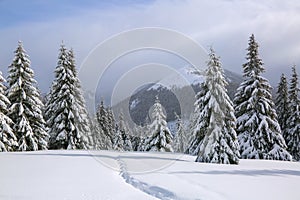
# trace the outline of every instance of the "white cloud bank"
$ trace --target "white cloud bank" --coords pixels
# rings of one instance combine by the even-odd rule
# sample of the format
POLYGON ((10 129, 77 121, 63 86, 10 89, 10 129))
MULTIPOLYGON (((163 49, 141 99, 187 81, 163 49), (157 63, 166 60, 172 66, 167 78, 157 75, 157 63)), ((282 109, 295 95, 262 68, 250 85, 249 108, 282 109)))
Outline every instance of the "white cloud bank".
POLYGON ((117 4, 107 7, 101 7, 86 8, 75 10, 73 15, 50 19, 43 21, 29 22, 0 29, 0 62, 1 70, 5 73, 13 57, 13 52, 16 47, 18 40, 22 40, 31 58, 32 66, 36 72, 36 77, 42 90, 46 92, 53 78, 52 74, 56 65, 59 45, 63 39, 67 45, 74 48, 78 65, 80 65, 83 60, 96 45, 114 34, 134 28, 147 27, 159 27, 173 29, 189 36, 206 48, 213 45, 225 68, 237 72, 242 72, 241 64, 245 62, 245 57, 249 34, 254 33, 260 45, 260 52, 267 71, 266 76, 274 83, 278 82, 281 71, 290 75, 290 68, 292 64, 298 64, 297 69, 300 74, 300 2, 296 0, 284 1, 277 0, 271 1, 231 0, 189 0, 185 1, 167 0, 161 1, 157 0, 152 2, 118 6, 117 4))

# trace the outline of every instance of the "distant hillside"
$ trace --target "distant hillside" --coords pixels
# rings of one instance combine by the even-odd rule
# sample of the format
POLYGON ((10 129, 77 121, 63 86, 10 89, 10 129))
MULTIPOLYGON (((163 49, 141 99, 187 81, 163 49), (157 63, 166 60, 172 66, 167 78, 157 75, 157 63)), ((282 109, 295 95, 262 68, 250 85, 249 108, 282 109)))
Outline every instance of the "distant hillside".
MULTIPOLYGON (((145 85, 135 92, 132 96, 116 105, 112 108, 115 110, 124 110, 129 109, 131 119, 137 124, 144 124, 151 121, 151 108, 154 104, 155 96, 158 95, 160 101, 165 110, 168 122, 175 120, 175 112, 180 115, 184 116, 184 118, 188 119, 194 108, 193 106, 194 102, 194 95, 199 92, 200 89, 199 84, 204 80, 199 76, 197 76, 188 72, 188 70, 185 70, 186 74, 185 75, 191 84, 189 85, 179 85, 165 84, 167 81, 161 81, 160 83, 152 84, 145 85), (191 87, 194 93, 192 96, 190 91, 191 87), (162 86, 161 82, 165 83, 163 85, 162 86), (182 110, 185 113, 181 113, 182 110), (181 108, 184 107, 184 110, 181 108)), ((233 98, 237 88, 242 81, 242 76, 227 70, 225 70, 225 75, 227 80, 229 84, 227 88, 230 97, 233 98)), ((171 82, 176 82, 176 77, 168 77, 165 79, 172 80, 171 82)))

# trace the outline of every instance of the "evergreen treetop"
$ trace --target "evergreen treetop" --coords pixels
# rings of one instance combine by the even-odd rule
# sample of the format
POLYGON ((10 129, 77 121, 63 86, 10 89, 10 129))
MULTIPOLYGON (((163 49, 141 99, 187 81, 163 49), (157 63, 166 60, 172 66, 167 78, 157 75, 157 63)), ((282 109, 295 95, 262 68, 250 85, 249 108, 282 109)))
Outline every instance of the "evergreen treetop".
POLYGON ((153 121, 151 125, 150 124, 151 135, 146 139, 145 144, 144 150, 147 151, 154 151, 169 152, 173 152, 172 143, 173 137, 168 127, 167 126, 166 117, 163 112, 162 107, 159 100, 157 96, 156 95, 156 99, 153 107, 154 107, 152 114, 153 121))
POLYGON ((221 66, 221 64, 213 49, 211 49, 209 55, 208 68, 206 72, 206 80, 204 84, 207 89, 205 94, 203 94, 199 100, 202 104, 203 111, 199 116, 200 125, 204 120, 207 125, 203 126, 204 138, 200 142, 199 150, 196 162, 222 163, 225 164, 238 164, 239 160, 239 147, 235 129, 235 120, 233 105, 227 93, 226 87, 227 83, 224 76, 224 72, 221 66))
POLYGON ((295 160, 300 160, 300 107, 299 90, 298 73, 297 75, 295 64, 292 68, 292 76, 290 81, 290 85, 288 93, 289 93, 289 102, 288 106, 289 110, 289 116, 287 120, 287 127, 286 140, 288 147, 289 152, 290 152, 295 160))
POLYGON ((287 139, 287 135, 288 131, 287 129, 287 125, 289 114, 289 105, 288 86, 286 77, 283 73, 280 78, 280 81, 277 88, 277 94, 275 104, 278 117, 278 121, 282 131, 282 134, 285 140, 287 139))
POLYGON ((179 152, 181 153, 185 152, 187 144, 187 138, 183 121, 182 120, 179 115, 178 116, 176 112, 175 114, 176 120, 176 135, 174 139, 173 146, 174 146, 174 150, 175 152, 179 152))
POLYGON ((253 35, 250 36, 249 43, 248 52, 246 57, 247 61, 243 66, 244 72, 244 80, 240 85, 234 98, 235 108, 235 114, 237 118, 237 130, 240 146, 241 158, 256 159, 288 160, 291 160, 291 156, 286 150, 286 144, 281 134, 281 130, 277 120, 277 116, 271 93, 271 87, 267 79, 266 79, 260 75, 264 70, 263 64, 258 54, 258 45, 253 35))
POLYGON ((7 96, 11 103, 9 110, 9 117, 13 120, 14 124, 13 129, 18 139, 19 147, 18 149, 22 151, 29 151, 41 149, 47 149, 47 145, 48 135, 45 129, 45 122, 42 115, 42 110, 43 104, 40 99, 40 94, 36 86, 36 81, 34 78, 34 71, 30 67, 30 62, 29 57, 23 47, 22 42, 19 42, 18 46, 15 52, 15 56, 12 63, 9 67, 8 84, 7 96))
POLYGON ((45 114, 49 128, 50 140, 50 147, 53 149, 86 149, 88 141, 85 134, 90 134, 82 127, 86 127, 87 120, 83 106, 84 102, 81 97, 79 81, 77 78, 74 59, 72 51, 68 51, 62 43, 59 51, 58 62, 55 71, 55 80, 53 81, 50 93, 48 97, 45 114))

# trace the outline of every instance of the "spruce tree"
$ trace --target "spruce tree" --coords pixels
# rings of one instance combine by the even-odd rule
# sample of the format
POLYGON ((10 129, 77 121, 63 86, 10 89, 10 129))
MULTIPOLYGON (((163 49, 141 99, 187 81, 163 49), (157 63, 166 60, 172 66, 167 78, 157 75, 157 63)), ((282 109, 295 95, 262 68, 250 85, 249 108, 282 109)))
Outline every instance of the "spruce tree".
POLYGON ((115 150, 124 151, 132 151, 133 149, 132 142, 131 144, 131 139, 128 126, 127 125, 124 120, 123 113, 120 113, 119 117, 119 121, 117 125, 117 130, 115 135, 114 144, 114 148, 115 150))
POLYGON ((5 97, 5 92, 6 88, 4 85, 5 80, 2 76, 2 72, 0 70, 0 123, 0 152, 5 151, 13 151, 18 148, 17 138, 14 133, 11 127, 13 124, 12 120, 7 116, 8 110, 10 103, 10 102, 6 96, 5 97))
POLYGON ((55 79, 52 84, 51 90, 48 96, 45 113, 46 118, 49 129, 50 139, 50 148, 55 149, 86 149, 88 143, 85 130, 85 124, 81 124, 82 122, 85 123, 85 119, 83 119, 83 113, 80 96, 77 88, 80 88, 75 69, 74 62, 73 58, 62 43, 60 50, 57 66, 55 70, 55 79))
POLYGON ((292 68, 292 77, 290 81, 290 87, 288 92, 289 94, 289 102, 288 106, 289 112, 289 116, 287 120, 287 132, 286 134, 288 149, 291 154, 295 160, 299 161, 300 159, 300 108, 299 89, 298 76, 296 71, 296 67, 294 65, 292 68))
POLYGON ((137 145, 137 151, 145 151, 145 146, 148 144, 146 144, 148 136, 149 138, 150 129, 150 125, 146 124, 143 125, 145 126, 139 126, 138 129, 138 133, 135 135, 138 137, 138 141, 136 142, 140 142, 137 145))
POLYGON ((95 135, 94 125, 94 121, 90 116, 89 114, 88 116, 88 121, 89 133, 87 135, 88 139, 87 137, 88 143, 88 149, 92 149, 95 150, 95 145, 96 147, 95 141, 95 137, 94 133, 95 135))
POLYGON ((175 114, 176 120, 176 135, 174 139, 174 151, 177 152, 182 153, 186 150, 187 142, 187 138, 185 132, 184 125, 179 115, 178 116, 176 112, 175 114))
POLYGON ((259 57, 258 52, 258 45, 253 35, 250 36, 247 57, 247 62, 243 66, 244 75, 244 80, 240 85, 234 98, 235 108, 235 112, 237 119, 237 130, 240 148, 241 157, 247 159, 260 159, 283 160, 291 160, 291 156, 286 149, 286 144, 281 134, 281 130, 277 120, 277 117, 271 93, 271 87, 267 79, 266 79, 260 75, 265 71, 262 61, 259 57))
POLYGON ((143 134, 142 135, 141 141, 139 149, 141 150, 139 151, 146 151, 146 146, 148 145, 148 141, 150 140, 148 140, 152 134, 152 125, 151 120, 149 115, 149 123, 145 123, 145 124, 142 129, 143 134))
POLYGON ((172 143, 173 137, 168 127, 167 126, 166 117, 163 112, 162 107, 159 101, 157 95, 156 98, 152 115, 153 119, 154 119, 150 127, 151 134, 149 138, 146 139, 145 144, 144 150, 147 151, 152 151, 169 152, 173 152, 172 143))
POLYGON ((142 135, 143 131, 142 133, 142 127, 135 124, 132 130, 132 134, 131 141, 133 151, 139 151, 140 144, 141 144, 142 135))
POLYGON ((77 119, 76 124, 78 127, 79 134, 83 137, 86 142, 87 140, 86 147, 90 149, 91 149, 93 145, 91 133, 91 125, 88 114, 85 100, 83 96, 81 85, 76 68, 76 66, 73 49, 72 51, 72 48, 68 53, 68 58, 70 63, 70 67, 73 72, 75 83, 74 81, 75 89, 74 87, 75 92, 76 102, 77 105, 75 114, 77 114, 76 118, 74 119, 77 119))
POLYGON ((101 130, 101 135, 100 135, 102 143, 102 147, 105 149, 112 149, 113 145, 112 136, 110 135, 111 133, 109 127, 108 115, 107 110, 104 105, 104 101, 102 100, 99 105, 96 113, 96 117, 98 122, 99 129, 101 130))
POLYGON ((92 128, 91 128, 93 140, 93 147, 96 151, 97 150, 107 149, 105 145, 104 136, 103 130, 100 127, 98 122, 96 118, 93 120, 92 121, 92 128))
POLYGON ((9 85, 7 93, 7 96, 11 103, 9 110, 9 116, 14 122, 13 130, 16 135, 18 139, 19 146, 18 150, 23 151, 28 151, 43 150, 47 149, 47 145, 48 135, 46 131, 44 117, 43 119, 42 110, 43 104, 40 99, 40 93, 35 85, 36 85, 36 81, 34 78, 34 71, 30 67, 30 62, 29 57, 23 47, 22 42, 19 42, 18 46, 15 52, 15 57, 12 63, 9 67, 8 83, 9 85))
POLYGON ((124 118, 123 113, 120 113, 118 126, 119 130, 122 134, 121 133, 124 142, 124 146, 123 147, 125 151, 132 151, 133 149, 131 141, 131 133, 128 125, 125 121, 124 118))
POLYGON ((205 106, 207 105, 209 100, 206 95, 207 94, 209 93, 209 89, 207 85, 205 82, 200 84, 200 90, 197 94, 196 96, 196 100, 195 105, 194 103, 195 108, 194 112, 191 118, 192 121, 190 125, 190 129, 191 131, 190 135, 190 139, 188 147, 186 151, 186 153, 193 155, 198 155, 200 147, 200 145, 202 141, 203 140, 209 125, 210 116, 210 112, 209 107, 205 106))
POLYGON ((124 142, 122 137, 122 133, 119 128, 119 126, 117 123, 116 128, 116 133, 114 137, 113 149, 119 151, 124 151, 124 142))
POLYGON ((286 78, 284 74, 282 74, 280 80, 279 85, 278 83, 276 102, 275 100, 276 109, 278 117, 278 121, 281 128, 282 134, 285 140, 286 142, 287 140, 287 131, 288 125, 287 127, 289 113, 290 111, 289 107, 288 90, 288 86, 286 78))
POLYGON ((113 142, 113 139, 116 133, 115 119, 114 116, 113 112, 111 107, 107 107, 106 109, 107 115, 107 126, 108 136, 109 136, 111 141, 113 142))
POLYGON ((200 111, 199 120, 200 124, 203 122, 207 123, 204 137, 200 144, 198 155, 195 162, 221 163, 224 164, 238 164, 239 160, 239 147, 235 129, 235 118, 233 106, 226 89, 227 83, 224 77, 224 73, 219 60, 212 48, 209 55, 208 67, 206 74, 206 80, 204 83, 205 87, 208 89, 205 95, 202 96, 198 101, 203 103, 203 110, 200 111))

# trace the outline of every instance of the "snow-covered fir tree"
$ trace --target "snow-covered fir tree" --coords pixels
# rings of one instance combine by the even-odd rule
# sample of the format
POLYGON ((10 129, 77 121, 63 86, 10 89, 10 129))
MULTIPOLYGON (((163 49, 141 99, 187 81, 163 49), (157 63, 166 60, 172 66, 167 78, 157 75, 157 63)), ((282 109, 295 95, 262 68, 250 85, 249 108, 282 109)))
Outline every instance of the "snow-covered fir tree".
POLYGON ((113 139, 116 133, 116 124, 114 115, 111 107, 107 107, 106 109, 107 115, 107 127, 108 135, 109 135, 112 142, 113 142, 113 139))
POLYGON ((159 100, 157 96, 156 97, 154 108, 152 114, 153 121, 151 125, 150 126, 151 133, 149 137, 149 138, 146 139, 145 144, 144 151, 152 151, 169 152, 173 152, 172 143, 173 137, 168 127, 167 126, 166 117, 163 112, 162 107, 159 100))
POLYGON ((89 130, 90 130, 89 134, 87 134, 88 144, 88 148, 91 149, 95 149, 96 144, 95 143, 95 139, 94 135, 95 131, 93 130, 94 126, 94 120, 90 117, 92 116, 88 115, 89 126, 89 130))
POLYGON ((127 151, 132 151, 133 149, 131 141, 131 137, 132 135, 129 127, 125 121, 123 115, 123 113, 120 113, 119 119, 119 123, 118 127, 120 132, 121 130, 123 140, 124 142, 124 150, 127 151))
POLYGON ((70 53, 62 43, 60 49, 57 66, 55 70, 55 80, 53 81, 50 93, 49 93, 46 105, 45 114, 47 120, 47 124, 49 128, 50 140, 50 149, 86 149, 88 141, 85 130, 85 124, 80 124, 83 122, 85 123, 84 115, 81 98, 79 93, 78 88, 80 88, 79 83, 75 69, 74 62, 72 55, 70 57, 70 53))
POLYGON ((95 124, 98 124, 94 122, 96 122, 96 121, 95 117, 92 118, 89 114, 88 118, 89 122, 89 126, 90 132, 88 135, 88 143, 89 149, 97 150, 96 149, 96 129, 95 124))
POLYGON ((108 149, 107 148, 106 146, 107 142, 106 140, 105 142, 106 136, 105 138, 103 130, 100 127, 98 121, 95 116, 95 118, 90 122, 92 122, 91 127, 91 133, 93 140, 93 149, 98 150, 108 149))
POLYGON ((93 140, 91 134, 91 122, 90 122, 86 106, 86 104, 85 100, 83 96, 81 85, 76 68, 76 66, 73 49, 72 51, 72 48, 68 53, 68 58, 70 62, 70 67, 73 72, 75 83, 74 81, 75 88, 74 88, 76 100, 77 110, 75 114, 79 115, 74 118, 78 121, 76 121, 76 125, 78 125, 78 129, 79 133, 82 137, 85 137, 85 141, 87 139, 86 147, 90 149, 92 148, 93 144, 93 140))
POLYGON ((267 79, 266 79, 260 75, 265 71, 262 61, 259 57, 258 50, 258 45, 253 35, 250 36, 247 57, 247 62, 243 66, 243 71, 244 80, 240 85, 234 98, 235 112, 237 119, 237 130, 240 147, 241 158, 250 159, 260 159, 283 160, 291 160, 291 156, 286 149, 286 144, 281 134, 281 130, 277 120, 277 117, 271 93, 271 87, 267 79))
POLYGON ((102 133, 101 138, 102 143, 103 141, 102 147, 103 145, 104 149, 112 149, 113 145, 113 141, 109 128, 108 115, 107 110, 104 105, 104 101, 102 100, 99 105, 96 114, 96 118, 98 122, 99 129, 100 129, 102 133))
POLYGON ((108 132, 107 130, 108 126, 107 111, 104 105, 104 101, 102 99, 97 109, 96 113, 96 117, 99 124, 101 128, 107 132, 108 132))
POLYGON ((139 132, 138 130, 139 130, 138 126, 134 123, 131 129, 131 135, 132 133, 131 139, 132 149, 133 151, 137 151, 139 142, 140 142, 139 132))
POLYGON ((114 137, 113 149, 119 151, 124 151, 124 142, 122 137, 122 133, 119 129, 119 125, 117 123, 116 128, 116 133, 114 137))
POLYGON ((203 139, 200 144, 198 155, 195 162, 221 163, 224 164, 238 164, 239 160, 239 146, 235 130, 235 118, 233 104, 228 95, 226 89, 227 83, 224 77, 224 72, 221 66, 221 63, 212 48, 209 54, 208 68, 206 72, 206 79, 204 83, 205 87, 208 89, 207 93, 201 96, 199 102, 203 103, 203 110, 199 110, 201 113, 199 122, 207 123, 207 127, 203 139))
POLYGON ((290 85, 288 93, 289 93, 288 116, 289 116, 287 120, 287 133, 286 141, 288 148, 289 151, 295 160, 300 160, 300 108, 299 89, 298 76, 296 71, 296 67, 294 66, 293 65, 292 72, 292 76, 290 81, 290 85))
POLYGON ((114 145, 114 149, 116 150, 123 151, 132 151, 133 149, 131 141, 131 136, 129 132, 129 129, 126 123, 125 124, 124 118, 122 113, 120 113, 119 117, 119 121, 117 125, 117 131, 115 136, 114 145))
POLYGON ((287 125, 289 114, 290 108, 289 110, 289 106, 288 87, 287 80, 284 74, 282 74, 280 80, 279 84, 278 84, 276 100, 275 102, 276 110, 278 117, 278 121, 281 128, 282 134, 285 140, 287 139, 287 134, 288 132, 287 127, 288 129, 287 125))
POLYGON ((9 116, 14 122, 13 130, 17 137, 19 146, 17 150, 24 151, 28 151, 43 150, 47 149, 48 135, 46 131, 45 122, 42 114, 42 110, 43 104, 40 99, 40 93, 36 86, 36 81, 34 78, 34 71, 30 67, 30 62, 29 57, 23 47, 22 42, 19 42, 18 46, 15 52, 15 56, 12 63, 9 67, 8 84, 7 96, 11 104, 9 110, 9 116))
POLYGON ((146 139, 148 138, 150 130, 149 125, 145 124, 143 125, 145 126, 139 125, 141 126, 136 126, 134 130, 135 131, 134 136, 131 141, 132 141, 133 149, 136 151, 144 151, 146 143, 146 139))
POLYGON ((198 155, 200 147, 200 145, 202 141, 203 140, 209 125, 210 117, 209 118, 210 112, 209 107, 207 106, 209 99, 207 95, 205 95, 209 93, 209 88, 208 88, 206 83, 204 82, 200 84, 200 90, 197 94, 196 97, 196 101, 194 105, 195 107, 194 113, 192 115, 191 119, 191 123, 189 127, 190 132, 190 139, 186 153, 193 155, 198 155))
POLYGON ((93 140, 89 142, 91 148, 90 149, 96 150, 96 145, 97 147, 96 142, 96 133, 95 120, 92 118, 90 118, 90 128, 91 134, 90 132, 91 140, 93 140))
POLYGON ((176 118, 176 135, 174 139, 173 145, 175 153, 176 152, 182 153, 186 150, 187 142, 187 138, 185 132, 184 124, 179 115, 178 116, 176 112, 175 114, 176 118))
POLYGON ((5 91, 6 89, 4 85, 5 80, 2 75, 2 73, 0 70, 0 152, 5 151, 13 151, 18 148, 17 138, 14 133, 11 127, 13 124, 12 120, 7 116, 8 110, 10 103, 8 99, 5 95, 5 91))

